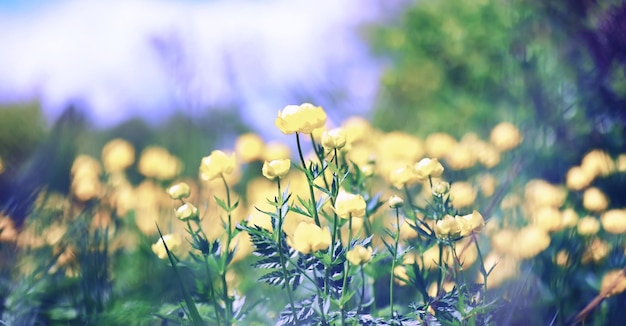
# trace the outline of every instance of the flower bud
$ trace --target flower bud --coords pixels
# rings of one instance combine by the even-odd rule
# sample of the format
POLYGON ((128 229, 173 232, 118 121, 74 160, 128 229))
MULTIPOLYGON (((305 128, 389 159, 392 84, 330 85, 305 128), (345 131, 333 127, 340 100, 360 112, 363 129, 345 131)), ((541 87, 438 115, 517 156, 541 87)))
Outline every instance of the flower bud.
POLYGON ((289 173, 291 161, 288 159, 281 159, 279 160, 265 161, 262 168, 262 172, 263 176, 270 180, 277 178, 283 178, 289 173))
POLYGON ((192 219, 196 219, 198 216, 198 209, 190 203, 186 203, 182 205, 177 209, 176 210, 176 214, 177 218, 183 221, 186 221, 192 219))
POLYGON ((404 200, 400 197, 395 195, 390 197, 388 202, 390 207, 395 209, 400 208, 404 205, 404 200))
POLYGON ((437 183, 432 187, 432 192, 434 196, 441 197, 442 197, 449 193, 450 188, 450 184, 449 183, 444 181, 441 181, 437 183))
POLYGON ((183 182, 180 182, 168 188, 167 191, 171 198, 175 200, 177 200, 189 197, 190 193, 190 189, 189 185, 183 182))
POLYGON ((346 131, 342 128, 337 128, 333 129, 324 131, 322 135, 321 142, 324 147, 328 149, 338 149, 343 148, 346 144, 346 131))

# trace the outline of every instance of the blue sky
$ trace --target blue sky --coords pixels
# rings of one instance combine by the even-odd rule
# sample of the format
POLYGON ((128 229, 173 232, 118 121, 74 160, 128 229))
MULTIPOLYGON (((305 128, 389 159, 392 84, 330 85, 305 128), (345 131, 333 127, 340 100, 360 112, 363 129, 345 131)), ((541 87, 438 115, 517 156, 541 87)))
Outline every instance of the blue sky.
POLYGON ((209 106, 239 105, 243 108, 251 123, 263 126, 272 123, 278 110, 303 98, 313 98, 317 104, 324 105, 330 116, 337 120, 350 114, 368 111, 376 93, 380 64, 369 56, 367 46, 357 33, 358 27, 378 19, 376 0, 318 0, 210 1, 120 0, 98 1, 65 0, 47 1, 31 0, 25 4, 21 1, 0 1, 0 47, 4 48, 0 62, 0 104, 38 99, 49 117, 54 119, 69 102, 77 102, 88 111, 96 124, 107 127, 134 116, 161 121, 177 108, 193 115, 209 106))

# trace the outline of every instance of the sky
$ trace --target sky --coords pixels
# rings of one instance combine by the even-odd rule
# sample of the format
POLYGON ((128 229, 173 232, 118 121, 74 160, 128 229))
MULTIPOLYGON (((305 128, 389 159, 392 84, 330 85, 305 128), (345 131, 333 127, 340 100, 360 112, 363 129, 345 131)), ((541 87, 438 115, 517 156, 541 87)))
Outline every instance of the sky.
POLYGON ((131 117, 141 117, 152 122, 161 121, 178 109, 191 115, 202 113, 208 107, 241 107, 248 122, 256 129, 273 123, 276 113, 286 105, 308 98, 325 108, 332 120, 339 120, 351 114, 363 114, 370 109, 375 98, 382 64, 369 54, 368 46, 360 35, 363 26, 380 18, 382 9, 376 0, 318 0, 314 1, 286 0, 175 1, 171 0, 61 0, 47 1, 0 1, 0 104, 37 100, 52 121, 70 103, 76 103, 87 112, 92 122, 101 127, 110 127, 131 117))

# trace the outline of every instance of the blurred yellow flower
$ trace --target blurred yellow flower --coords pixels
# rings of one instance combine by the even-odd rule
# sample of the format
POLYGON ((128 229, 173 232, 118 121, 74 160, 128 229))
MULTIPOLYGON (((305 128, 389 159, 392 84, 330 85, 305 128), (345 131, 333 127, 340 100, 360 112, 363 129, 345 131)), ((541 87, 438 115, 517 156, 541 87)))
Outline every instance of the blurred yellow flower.
POLYGON ((570 208, 566 209, 561 212, 562 221, 561 219, 561 226, 564 228, 570 227, 574 227, 577 225, 578 221, 578 215, 574 209, 570 208))
POLYGON ((459 216, 455 216, 455 220, 456 220, 460 227, 460 236, 466 236, 472 234, 472 233, 481 231, 484 227, 485 223, 483 216, 476 210, 475 210, 470 214, 459 216))
POLYGON ((172 199, 177 200, 189 197, 190 193, 190 187, 187 183, 183 182, 180 182, 173 185, 167 189, 167 193, 169 194, 172 199))
POLYGON ((159 238, 151 247, 152 250, 158 258, 163 259, 167 259, 168 255, 165 246, 172 253, 177 256, 182 254, 184 249, 182 245, 182 237, 177 234, 166 234, 159 238))
POLYGON ((607 211, 602 214, 601 218, 602 228, 607 232, 613 234, 621 234, 626 233, 626 209, 613 209, 607 211))
POLYGON ((353 249, 349 250, 346 254, 346 259, 353 265, 361 265, 366 263, 370 261, 372 257, 372 253, 373 251, 371 247, 366 248, 360 245, 356 245, 353 249))
POLYGON ((448 182, 444 181, 440 181, 436 183, 435 183, 432 188, 432 193, 433 195, 438 197, 442 197, 448 194, 450 190, 450 185, 448 182))
POLYGON ((516 147, 523 141, 523 137, 521 133, 517 127, 512 124, 508 122, 502 122, 493 128, 490 135, 490 140, 493 145, 500 151, 507 151, 512 149, 516 147))
POLYGON ((171 154, 164 148, 155 146, 148 146, 142 152, 138 164, 138 170, 142 175, 162 180, 168 180, 177 176, 182 169, 182 162, 177 158, 171 154))
POLYGON ((287 175, 290 169, 291 163, 290 159, 279 159, 281 160, 265 161, 262 168, 262 172, 263 176, 270 180, 272 180, 277 177, 282 179, 287 175))
POLYGON ((582 167, 578 166, 574 166, 569 169, 566 175, 566 184, 569 189, 577 191, 585 188, 590 185, 593 180, 593 176, 586 172, 582 167))
POLYGON ((606 152, 602 150, 597 149, 591 151, 584 156, 581 162, 581 167, 592 179, 598 176, 605 176, 609 174, 614 171, 615 167, 612 158, 606 152))
POLYGON ((409 277, 407 273, 406 268, 405 266, 395 266, 394 270, 393 271, 394 277, 395 275, 394 280, 398 285, 402 286, 406 285, 408 280, 409 280, 409 277))
POLYGON ((561 212, 557 209, 553 207, 545 206, 547 207, 541 207, 531 212, 532 224, 537 226, 544 230, 551 232, 558 231, 562 229, 562 219, 561 212))
POLYGON ((426 154, 430 157, 439 159, 444 157, 449 151, 453 149, 457 142, 451 135, 444 133, 433 133, 426 138, 425 143, 426 154))
POLYGON ((521 229, 517 234, 513 242, 511 243, 516 244, 514 251, 517 257, 521 259, 529 259, 534 257, 541 252, 548 248, 551 242, 551 239, 548 233, 544 230, 535 226, 530 225, 521 229))
POLYGON ((222 151, 218 150, 214 150, 209 156, 203 157, 201 162, 200 169, 200 178, 205 181, 213 180, 221 176, 226 175, 232 173, 235 167, 235 155, 234 153, 229 156, 222 151))
POLYGON ((390 208, 399 208, 403 206, 404 205, 404 201, 401 197, 394 195, 390 197, 388 201, 390 208))
POLYGON ((615 163, 615 167, 618 172, 626 172, 626 154, 621 154, 616 158, 615 163))
POLYGON ((554 259, 554 262, 559 266, 563 267, 567 267, 570 265, 569 258, 570 260, 568 252, 565 250, 561 250, 559 251, 558 251, 554 259))
POLYGON ((434 177, 439 177, 443 174, 444 168, 438 160, 437 158, 422 158, 415 166, 415 172, 418 180, 426 180, 429 176, 434 177))
POLYGON ((415 172, 414 168, 408 165, 407 165, 392 170, 389 175, 389 181, 392 185, 398 189, 401 189, 407 186, 413 185, 419 181, 415 172))
POLYGON ((0 212, 0 243, 9 242, 16 242, 18 235, 17 229, 16 231, 13 221, 10 217, 2 215, 0 212))
POLYGON ((278 142, 269 142, 265 147, 263 152, 262 159, 266 161, 270 161, 282 159, 289 159, 291 156, 291 150, 286 144, 278 142))
POLYGON ((346 144, 347 140, 346 131, 342 128, 336 128, 329 130, 325 130, 322 135, 321 142, 324 148, 329 149, 338 149, 343 148, 346 144))
POLYGON ((327 249, 330 245, 331 241, 331 236, 326 228, 323 229, 312 223, 305 222, 301 222, 296 228, 292 238, 288 238, 288 241, 293 248, 303 254, 307 254, 327 249))
POLYGON ((347 119, 343 122, 342 126, 346 133, 347 139, 347 143, 352 145, 360 142, 369 138, 372 134, 372 128, 369 122, 365 119, 358 116, 354 116, 347 119))
POLYGON ((477 160, 471 147, 466 144, 462 143, 458 143, 449 150, 444 157, 449 167, 454 170, 461 170, 470 168, 475 165, 477 160))
POLYGON ((397 131, 393 131, 381 136, 376 143, 377 155, 382 160, 410 162, 416 162, 419 158, 423 156, 424 152, 422 141, 417 137, 404 132, 397 131))
POLYGON ((416 230, 416 226, 414 222, 407 220, 409 219, 405 219, 401 222, 399 238, 400 240, 405 241, 411 239, 412 239, 418 236, 418 232, 416 230))
POLYGON ((235 263, 244 259, 254 251, 254 245, 252 244, 250 235, 247 232, 243 231, 238 233, 235 237, 233 237, 230 243, 229 250, 234 252, 233 259, 232 257, 231 263, 235 263))
POLYGON ((458 209, 470 206, 473 204, 476 198, 477 194, 476 190, 467 182, 454 182, 450 187, 450 198, 454 207, 458 209))
POLYGON ((577 230, 580 235, 587 236, 594 235, 598 232, 600 228, 600 223, 595 217, 587 216, 586 217, 579 219, 577 226, 577 230))
POLYGON ((604 276, 601 283, 600 289, 600 293, 606 293, 606 297, 612 296, 626 291, 626 276, 622 269, 615 269, 607 272, 604 276))
POLYGON ((236 138, 235 145, 235 152, 237 156, 237 159, 243 163, 247 163, 258 160, 262 159, 263 154, 265 145, 261 137, 254 133, 246 133, 236 138))
POLYGON ((609 245, 605 242, 599 239, 595 238, 591 243, 586 249, 581 259, 581 263, 588 263, 592 262, 597 263, 601 261, 608 255, 609 251, 609 245))
POLYGON ((0 174, 4 173, 5 168, 4 165, 2 158, 0 156, 0 174))
MULTIPOLYGON (((487 289, 497 288, 506 281, 513 278, 519 274, 519 264, 513 257, 507 256, 501 256, 494 252, 487 254, 484 260, 484 267, 487 271, 492 270, 487 279, 487 289)), ((485 283, 482 274, 478 274, 478 283, 485 283)))
POLYGON ((361 217, 365 216, 366 210, 366 203, 364 199, 361 195, 348 193, 344 190, 340 190, 335 201, 334 210, 339 217, 346 219, 353 217, 361 217))
POLYGON ((275 121, 275 125, 285 134, 292 134, 296 132, 310 134, 314 129, 322 127, 325 125, 327 117, 322 107, 313 105, 309 103, 304 103, 300 105, 288 105, 283 110, 278 112, 278 116, 275 121))
POLYGON ((441 219, 436 222, 434 230, 438 237, 446 238, 449 237, 458 237, 461 233, 461 226, 457 219, 456 219, 450 215, 446 215, 441 219))
POLYGON ((528 206, 534 208, 549 206, 557 208, 561 207, 564 203, 567 196, 566 190, 562 187, 551 184, 544 180, 538 179, 528 181, 525 187, 524 197, 528 206))
POLYGON ((606 209, 608 205, 608 200, 604 193, 600 189, 593 187, 585 190, 583 194, 583 205, 587 210, 595 212, 602 211, 606 209))
POLYGON ((192 220, 197 218, 198 216, 198 210, 195 206, 190 203, 185 203, 176 209, 176 217, 182 221, 186 221, 192 219, 192 220))
POLYGON ((108 142, 102 149, 102 160, 105 170, 109 172, 118 172, 124 170, 134 163, 135 157, 135 150, 132 144, 124 139, 117 138, 108 142))

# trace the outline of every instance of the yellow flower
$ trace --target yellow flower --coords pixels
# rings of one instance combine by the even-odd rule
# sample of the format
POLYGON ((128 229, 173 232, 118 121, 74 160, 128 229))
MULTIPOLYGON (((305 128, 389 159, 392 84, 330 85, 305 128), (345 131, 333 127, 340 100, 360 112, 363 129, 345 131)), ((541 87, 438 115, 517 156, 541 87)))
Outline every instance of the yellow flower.
POLYGON ((390 207, 393 208, 399 208, 403 206, 404 204, 404 200, 400 197, 395 195, 390 197, 388 202, 390 207))
POLYGON ((313 223, 301 222, 296 228, 290 245, 298 251, 304 254, 325 250, 330 246, 331 240, 331 236, 327 229, 322 229, 313 223))
POLYGON ((593 181, 593 176, 586 172, 582 167, 578 166, 574 166, 567 171, 566 178, 566 184, 569 189, 577 191, 583 189, 588 186, 593 181))
POLYGON ((523 138, 518 128, 512 124, 508 122, 502 122, 493 128, 490 135, 490 141, 498 150, 503 151, 507 151, 512 149, 518 146, 522 142, 523 138))
POLYGON ((416 230, 416 226, 414 222, 407 220, 409 219, 403 219, 405 220, 401 223, 400 230, 399 239, 402 240, 407 240, 412 239, 418 236, 418 232, 416 230))
POLYGON ((618 172, 626 172, 626 154, 619 154, 615 161, 615 167, 618 172))
POLYGON ((533 224, 549 232, 554 231, 558 231, 562 229, 562 220, 561 212, 557 209, 553 207, 545 206, 547 207, 541 207, 531 212, 532 220, 533 224))
POLYGON ((608 200, 602 191, 596 187, 592 187, 587 189, 583 194, 583 206, 587 209, 591 211, 597 212, 598 211, 602 211, 606 209, 608 205, 608 200))
POLYGON ((343 148, 346 144, 347 139, 345 130, 342 128, 337 128, 329 130, 325 130, 322 135, 321 142, 323 146, 327 149, 338 149, 343 148))
POLYGON ((150 146, 143 150, 138 163, 138 170, 142 175, 162 180, 166 180, 171 179, 178 175, 182 169, 182 164, 179 159, 172 155, 165 149, 161 147, 150 146))
POLYGON ((235 167, 235 155, 234 153, 229 156, 222 151, 218 150, 214 150, 209 156, 203 157, 201 162, 200 169, 200 178, 205 181, 209 181, 218 178, 223 175, 232 173, 235 167))
POLYGON ((599 230, 600 228, 600 224, 599 222, 596 218, 589 216, 582 218, 578 221, 577 228, 577 230, 580 235, 587 236, 596 234, 599 230))
POLYGON ((117 172, 122 171, 132 165, 135 159, 135 150, 132 144, 125 140, 117 138, 110 141, 102 148, 102 159, 105 170, 109 172, 117 172))
POLYGON ((180 182, 168 188, 167 191, 171 198, 175 200, 177 200, 189 197, 190 193, 190 188, 188 184, 183 182, 180 182))
POLYGON ((564 204, 567 194, 566 190, 561 187, 553 185, 544 180, 538 179, 533 179, 526 184, 524 196, 528 205, 534 208, 539 207, 549 206, 557 208, 561 207, 564 204))
POLYGON ((286 144, 278 142, 271 142, 266 144, 262 158, 262 159, 266 161, 270 161, 282 159, 289 159, 291 156, 291 152, 290 148, 286 144))
POLYGON ((444 196, 448 194, 450 190, 450 185, 448 182, 442 181, 438 181, 432 188, 432 194, 435 196, 440 197, 444 196))
POLYGON ((462 230, 460 225, 457 219, 456 219, 450 215, 446 215, 445 217, 441 219, 436 222, 434 232, 440 237, 455 237, 460 235, 462 230))
POLYGON ((393 271, 394 275, 394 280, 398 285, 402 286, 406 285, 408 280, 409 280, 409 277, 407 273, 406 268, 405 266, 396 266, 393 271))
POLYGON ((195 206, 190 203, 186 203, 177 208, 176 210, 176 214, 177 218, 183 221, 188 221, 186 220, 194 219, 198 217, 198 210, 195 206))
POLYGON ((366 248, 360 245, 356 245, 353 249, 349 250, 346 254, 346 259, 353 265, 361 265, 366 263, 370 261, 372 257, 372 251, 373 251, 371 247, 366 248))
POLYGON ((276 177, 280 178, 284 178, 288 173, 290 169, 290 165, 291 163, 290 159, 280 159, 282 160, 265 161, 262 168, 262 172, 263 176, 270 180, 276 179, 276 177))
POLYGON ((445 159, 449 167, 454 170, 460 170, 467 169, 473 167, 476 163, 477 159, 472 148, 468 144, 464 143, 458 143, 453 146, 445 155, 445 159))
POLYGON ((561 226, 564 228, 570 227, 574 227, 577 225, 578 221, 578 215, 575 210, 569 208, 562 211, 561 214, 562 219, 561 220, 561 226))
MULTIPOLYGON (((487 289, 496 288, 503 284, 506 281, 515 277, 519 272, 519 263, 512 257, 506 255, 504 256, 500 256, 494 252, 490 252, 484 260, 484 266, 487 271, 493 271, 488 275, 487 289)), ((484 283, 483 275, 479 273, 478 280, 479 283, 484 283)))
POLYGON ((233 259, 232 257, 231 263, 235 263, 242 260, 249 255, 254 251, 254 245, 252 244, 250 235, 247 232, 243 231, 231 239, 229 250, 234 252, 233 259))
POLYGON ((439 161, 435 158, 424 158, 418 162, 415 166, 415 172, 419 180, 426 180, 429 176, 434 177, 438 177, 442 175, 444 168, 439 161))
POLYGON ((568 252, 565 250, 561 250, 559 251, 558 251, 554 259, 555 263, 559 266, 564 267, 568 267, 570 264, 570 258, 568 252))
POLYGON ((581 261, 583 264, 593 262, 597 263, 603 260, 609 253, 609 245, 605 242, 599 239, 595 238, 583 254, 581 261))
POLYGON ((235 150, 238 160, 244 163, 248 163, 256 160, 260 160, 263 154, 265 145, 263 141, 259 135, 252 133, 248 133, 239 136, 236 140, 235 145, 235 150))
POLYGON ((322 107, 318 107, 309 103, 305 103, 300 105, 288 105, 281 111, 279 111, 278 116, 275 121, 276 126, 285 134, 292 134, 296 132, 310 134, 314 129, 322 127, 325 125, 327 117, 322 107))
POLYGON ((417 176, 413 167, 407 165, 396 169, 392 170, 389 176, 389 181, 392 185, 398 189, 402 189, 405 186, 409 186, 418 182, 419 180, 417 176))
POLYGON ((474 203, 477 194, 475 189, 472 186, 472 185, 466 182, 456 182, 451 185, 450 190, 450 198, 454 207, 458 209, 472 205, 474 203))
POLYGON ((523 259, 528 259, 534 257, 541 252, 549 247, 551 239, 548 233, 544 230, 535 226, 529 225, 520 230, 512 243, 518 244, 513 250, 517 257, 523 259))
POLYGON ((482 230, 485 224, 483 216, 476 210, 474 210, 473 213, 461 216, 455 216, 455 219, 458 223, 460 227, 461 232, 460 233, 461 236, 466 236, 471 234, 474 232, 478 232, 482 230))
POLYGON ((348 144, 355 144, 359 142, 369 138, 372 133, 372 128, 369 122, 365 119, 361 117, 355 116, 347 119, 343 122, 342 126, 346 132, 347 140, 348 144))
POLYGON ((151 247, 152 251, 156 254, 158 258, 163 259, 167 259, 168 255, 165 246, 172 253, 178 255, 182 253, 181 250, 183 249, 182 242, 182 237, 177 234, 165 234, 155 243, 151 247))
POLYGON ((614 209, 606 211, 602 214, 601 219, 602 226, 605 231, 609 233, 615 234, 619 234, 626 233, 626 209, 614 209))
POLYGON ((581 162, 581 167, 592 179, 598 176, 605 176, 613 172, 615 168, 614 163, 611 157, 604 151, 596 149, 591 151, 584 156, 581 162))
POLYGON ((606 273, 602 280, 601 284, 600 293, 606 293, 606 296, 612 296, 626 291, 626 276, 621 268, 616 270, 613 270, 606 273))
POLYGON ((361 195, 348 193, 343 190, 340 190, 335 201, 334 210, 340 218, 348 219, 352 217, 361 217, 365 216, 366 210, 366 203, 364 199, 361 195))
POLYGON ((2 159, 0 156, 0 173, 1 175, 4 171, 4 164, 2 159))
POLYGON ((448 134, 442 133, 433 133, 428 136, 425 141, 426 153, 429 156, 433 158, 442 158, 458 143, 453 137, 448 134))

